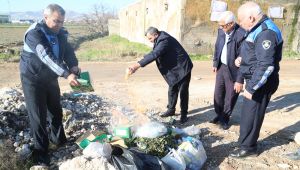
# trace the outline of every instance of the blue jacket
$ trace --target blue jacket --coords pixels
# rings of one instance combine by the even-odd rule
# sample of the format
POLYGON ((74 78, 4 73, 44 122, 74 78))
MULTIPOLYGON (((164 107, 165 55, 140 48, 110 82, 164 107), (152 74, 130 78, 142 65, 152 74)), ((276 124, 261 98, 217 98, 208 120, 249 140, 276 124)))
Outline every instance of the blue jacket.
MULTIPOLYGON (((238 70, 239 68, 235 66, 235 59, 240 56, 240 50, 242 42, 244 39, 246 33, 244 29, 243 29, 237 24, 235 24, 233 31, 228 41, 227 46, 227 65, 230 72, 230 76, 232 81, 236 82, 243 83, 243 78, 241 74, 239 74, 238 70)), ((215 67, 219 69, 222 63, 221 62, 221 56, 224 44, 225 44, 225 34, 223 30, 222 29, 218 29, 218 34, 217 39, 215 45, 215 50, 213 60, 213 67, 215 67)))
POLYGON ((154 44, 153 49, 149 54, 145 55, 143 59, 138 62, 141 66, 142 67, 143 67, 152 62, 155 60, 158 68, 160 72, 170 87, 174 85, 184 78, 187 74, 191 72, 193 65, 191 60, 188 54, 187 53, 177 40, 164 31, 161 31, 158 37, 155 41, 154 44))
POLYGON ((281 33, 277 26, 267 16, 263 16, 259 23, 250 30, 242 46, 242 50, 241 54, 242 58, 240 69, 239 69, 243 75, 247 80, 246 86, 246 90, 252 94, 266 83, 268 77, 273 76, 277 76, 280 68, 279 63, 282 57, 282 51, 283 41, 281 33))
POLYGON ((56 34, 50 31, 44 21, 38 22, 40 23, 35 23, 29 27, 25 34, 24 41, 24 46, 21 54, 20 65, 20 69, 21 75, 29 78, 33 81, 40 82, 50 81, 56 79, 60 76, 67 78, 70 73, 69 69, 75 66, 78 66, 78 60, 77 60, 73 49, 67 41, 67 36, 68 32, 62 29, 56 34))

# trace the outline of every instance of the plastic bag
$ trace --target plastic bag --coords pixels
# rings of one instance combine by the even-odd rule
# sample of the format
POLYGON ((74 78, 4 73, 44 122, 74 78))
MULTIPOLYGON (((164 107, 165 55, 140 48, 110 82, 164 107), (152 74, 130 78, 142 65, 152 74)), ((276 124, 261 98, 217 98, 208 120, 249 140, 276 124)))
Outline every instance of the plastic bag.
POLYGON ((204 164, 207 158, 207 156, 201 141, 200 141, 197 139, 190 137, 185 137, 187 138, 183 138, 183 140, 184 142, 180 144, 177 150, 180 155, 184 158, 186 165, 186 169, 192 170, 196 170, 201 169, 201 168, 204 164))
POLYGON ((108 159, 111 157, 112 150, 111 145, 107 143, 92 142, 83 150, 83 154, 86 156, 95 157, 104 157, 108 159))
POLYGON ((165 164, 158 159, 160 158, 150 155, 148 155, 139 151, 135 149, 129 149, 129 150, 119 147, 114 147, 113 150, 111 160, 111 164, 118 170, 170 170, 170 168, 165 164))
POLYGON ((188 135, 188 136, 192 136, 199 135, 201 133, 201 129, 199 127, 192 125, 193 126, 189 126, 183 129, 184 133, 188 135))
POLYGON ((174 149, 172 149, 166 156, 161 159, 164 163, 165 163, 173 170, 185 170, 186 168, 186 164, 184 158, 174 149))
POLYGON ((168 130, 167 129, 162 123, 156 122, 149 122, 137 128, 135 136, 137 137, 154 138, 159 137, 166 134, 168 130))

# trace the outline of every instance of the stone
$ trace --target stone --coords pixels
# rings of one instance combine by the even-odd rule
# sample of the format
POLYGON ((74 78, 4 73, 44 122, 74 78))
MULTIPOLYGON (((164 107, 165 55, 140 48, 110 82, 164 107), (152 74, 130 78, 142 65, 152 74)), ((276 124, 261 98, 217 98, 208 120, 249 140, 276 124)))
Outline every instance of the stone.
POLYGON ((299 145, 300 145, 300 132, 297 132, 295 135, 294 141, 299 145))
POLYGON ((49 170, 49 167, 47 166, 40 165, 36 165, 31 167, 30 166, 30 170, 49 170))
POLYGON ((71 160, 68 160, 62 163, 59 167, 60 170, 78 169, 91 170, 98 169, 115 170, 115 169, 106 159, 102 158, 88 158, 84 156, 78 156, 80 157, 76 157, 71 160))
POLYGON ((18 147, 20 144, 20 142, 14 142, 13 146, 16 147, 18 147))
POLYGON ((282 164, 284 163, 280 164, 277 164, 278 167, 284 169, 289 169, 290 167, 290 165, 286 164, 282 164))

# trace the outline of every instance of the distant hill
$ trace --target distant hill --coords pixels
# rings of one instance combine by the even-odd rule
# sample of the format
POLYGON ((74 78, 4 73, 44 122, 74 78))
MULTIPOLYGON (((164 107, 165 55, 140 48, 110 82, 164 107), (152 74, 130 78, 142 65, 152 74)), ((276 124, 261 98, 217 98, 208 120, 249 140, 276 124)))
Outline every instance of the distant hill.
MULTIPOLYGON (((28 11, 26 12, 11 12, 11 20, 21 20, 23 19, 28 20, 32 19, 33 20, 41 20, 43 17, 43 11, 28 11)), ((82 19, 82 13, 80 13, 73 11, 66 11, 66 16, 65 20, 68 21, 77 21, 82 19)))

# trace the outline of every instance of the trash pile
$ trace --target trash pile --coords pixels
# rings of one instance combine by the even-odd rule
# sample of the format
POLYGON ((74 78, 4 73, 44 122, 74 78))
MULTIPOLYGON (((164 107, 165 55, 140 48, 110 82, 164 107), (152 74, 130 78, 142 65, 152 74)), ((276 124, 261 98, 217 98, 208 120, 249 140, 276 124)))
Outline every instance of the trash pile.
MULTIPOLYGON (((50 151, 51 162, 50 169, 153 169, 192 169, 200 169, 206 161, 207 157, 204 149, 199 137, 201 130, 195 126, 191 126, 184 129, 181 129, 155 121, 151 121, 140 125, 121 125, 112 118, 111 110, 115 109, 120 110, 120 107, 114 105, 99 96, 89 93, 64 93, 61 97, 61 102, 63 109, 63 122, 68 141, 65 146, 50 151)), ((30 133, 28 116, 24 99, 21 89, 5 88, 0 90, 0 145, 5 142, 10 144, 15 147, 15 152, 24 158, 29 154, 33 148, 33 140, 30 133)), ((134 118, 133 112, 126 110, 125 117, 134 118)))
MULTIPOLYGON (((203 166, 207 158, 206 153, 203 147, 202 143, 199 139, 199 135, 201 131, 198 127, 192 126, 182 129, 171 127, 167 127, 161 123, 152 121, 139 126, 126 126, 114 127, 113 134, 105 134, 105 132, 97 131, 89 131, 82 135, 76 142, 83 150, 83 155, 92 159, 104 158, 113 165, 115 169, 170 169, 183 170, 187 169, 192 170, 198 170, 203 166)), ((62 167, 69 167, 63 164, 62 163, 62 167)))
MULTIPOLYGON (((99 129, 104 130, 108 129, 111 123, 111 116, 109 112, 114 106, 105 100, 105 99, 93 94, 86 93, 84 94, 70 92, 72 93, 64 93, 61 97, 61 102, 63 109, 63 122, 66 134, 69 142, 63 147, 50 151, 51 161, 51 169, 58 166, 63 162, 74 157, 82 155, 82 151, 75 142, 81 135, 89 130, 95 130, 99 129)), ((15 147, 15 152, 19 154, 21 158, 26 158, 31 152, 33 148, 33 139, 30 134, 29 121, 24 96, 21 89, 17 87, 18 88, 4 88, 0 89, 0 145, 8 144, 15 147)))

